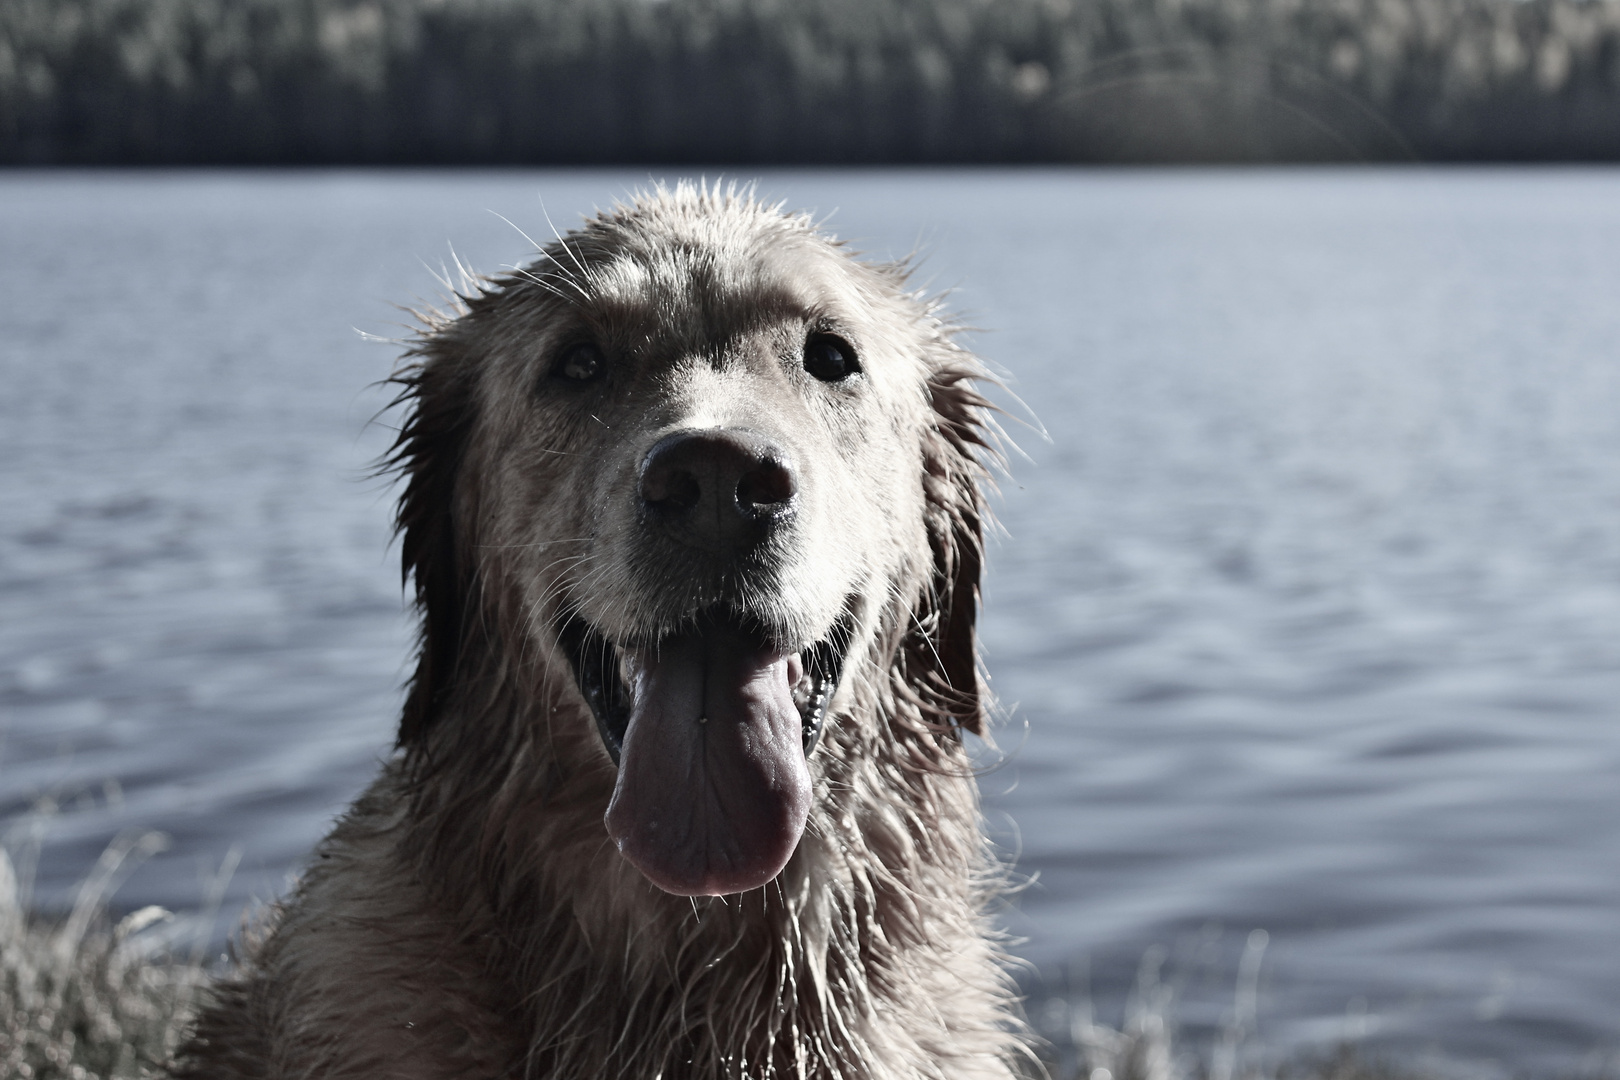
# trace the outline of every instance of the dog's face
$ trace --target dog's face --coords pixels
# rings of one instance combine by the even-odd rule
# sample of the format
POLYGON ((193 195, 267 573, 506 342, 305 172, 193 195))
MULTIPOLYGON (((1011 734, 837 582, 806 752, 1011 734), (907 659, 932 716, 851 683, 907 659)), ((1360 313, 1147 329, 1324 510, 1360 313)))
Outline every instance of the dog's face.
MULTIPOLYGON (((507 650, 550 671, 565 666, 601 737, 591 752, 618 767, 605 825, 622 854, 665 891, 691 895, 732 893, 764 885, 782 869, 798 844, 812 801, 811 753, 854 682, 888 667, 897 609, 916 620, 920 595, 950 590, 938 509, 927 495, 930 475, 937 479, 939 350, 949 346, 937 322, 901 285, 899 273, 861 263, 796 220, 736 199, 660 197, 596 220, 484 295, 437 339, 454 343, 455 371, 442 373, 464 432, 437 471, 454 471, 447 495, 461 590, 474 589, 507 630, 507 650)), ((427 582, 424 668, 433 647, 436 596, 427 582)), ((420 591, 427 559, 412 557, 411 491, 401 511, 420 591)), ((418 381, 418 417, 431 407, 426 376, 418 381)))

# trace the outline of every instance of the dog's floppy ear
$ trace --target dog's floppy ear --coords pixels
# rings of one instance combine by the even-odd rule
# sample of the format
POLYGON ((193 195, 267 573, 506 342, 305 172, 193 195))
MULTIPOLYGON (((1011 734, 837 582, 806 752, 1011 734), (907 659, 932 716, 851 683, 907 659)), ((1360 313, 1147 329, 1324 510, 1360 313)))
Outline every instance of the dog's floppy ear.
POLYGON ((459 362, 445 324, 429 327, 422 341, 412 350, 413 361, 390 381, 402 388, 392 406, 409 410, 385 465, 406 479, 394 522, 402 541, 402 575, 414 583, 415 601, 420 617, 418 662, 410 683, 397 741, 402 747, 419 741, 438 715, 455 677, 462 649, 470 570, 458 548, 455 497, 458 476, 472 425, 474 408, 468 365, 459 362))
POLYGON ((987 515, 983 485, 989 481, 984 459, 997 457, 985 416, 990 405, 973 384, 983 373, 967 354, 958 353, 934 369, 927 384, 933 416, 924 437, 923 455, 929 541, 933 558, 932 579, 920 603, 913 638, 906 650, 912 685, 935 722, 978 735, 985 733, 987 697, 978 666, 976 627, 983 556, 983 536, 987 515))

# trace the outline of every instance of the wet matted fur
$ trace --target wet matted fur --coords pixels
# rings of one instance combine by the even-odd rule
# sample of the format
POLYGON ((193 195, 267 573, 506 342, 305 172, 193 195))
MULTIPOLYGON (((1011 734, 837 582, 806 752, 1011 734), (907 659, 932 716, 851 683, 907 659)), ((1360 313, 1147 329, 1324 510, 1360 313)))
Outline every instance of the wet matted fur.
POLYGON ((353 1078, 1010 1077, 1023 1057, 1021 1027, 984 909, 998 886, 961 733, 982 733, 986 709, 974 644, 990 423, 973 381, 984 373, 935 308, 907 286, 904 268, 860 261, 811 225, 739 193, 682 188, 649 193, 556 240, 530 268, 479 283, 448 316, 431 318, 399 379, 406 416, 393 459, 406 482, 397 517, 422 619, 420 653, 392 760, 319 848, 314 863, 204 1011, 176 1072, 186 1078, 353 1078))

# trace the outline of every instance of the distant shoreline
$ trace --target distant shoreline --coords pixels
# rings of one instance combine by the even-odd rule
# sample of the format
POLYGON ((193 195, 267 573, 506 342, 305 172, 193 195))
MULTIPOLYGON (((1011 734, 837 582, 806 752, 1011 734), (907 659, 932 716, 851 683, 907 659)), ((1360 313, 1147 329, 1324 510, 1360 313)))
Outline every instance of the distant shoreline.
POLYGON ((605 0, 537 5, 508 0, 248 0, 233 4, 154 4, 120 0, 17 0, 0 7, 0 165, 708 165, 903 164, 1620 161, 1620 0, 1183 0, 999 0, 804 0, 605 0))

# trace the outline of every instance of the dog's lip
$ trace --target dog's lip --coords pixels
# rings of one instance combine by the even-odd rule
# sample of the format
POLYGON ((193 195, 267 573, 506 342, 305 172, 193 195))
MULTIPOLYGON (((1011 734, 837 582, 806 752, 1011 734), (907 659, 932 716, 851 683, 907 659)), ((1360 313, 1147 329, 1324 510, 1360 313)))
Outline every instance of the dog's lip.
MULTIPOLYGON (((631 715, 632 697, 622 675, 621 649, 635 647, 630 643, 616 644, 576 611, 563 616, 556 627, 556 639, 570 662, 579 691, 591 709, 603 744, 615 764, 619 763, 631 715)), ((808 758, 819 742, 831 699, 840 684, 853 633, 851 609, 849 605, 823 639, 794 651, 789 663, 801 672, 790 689, 801 719, 804 753, 808 758)), ((701 613, 691 622, 728 622, 734 625, 757 625, 757 620, 727 608, 714 608, 701 613)))

